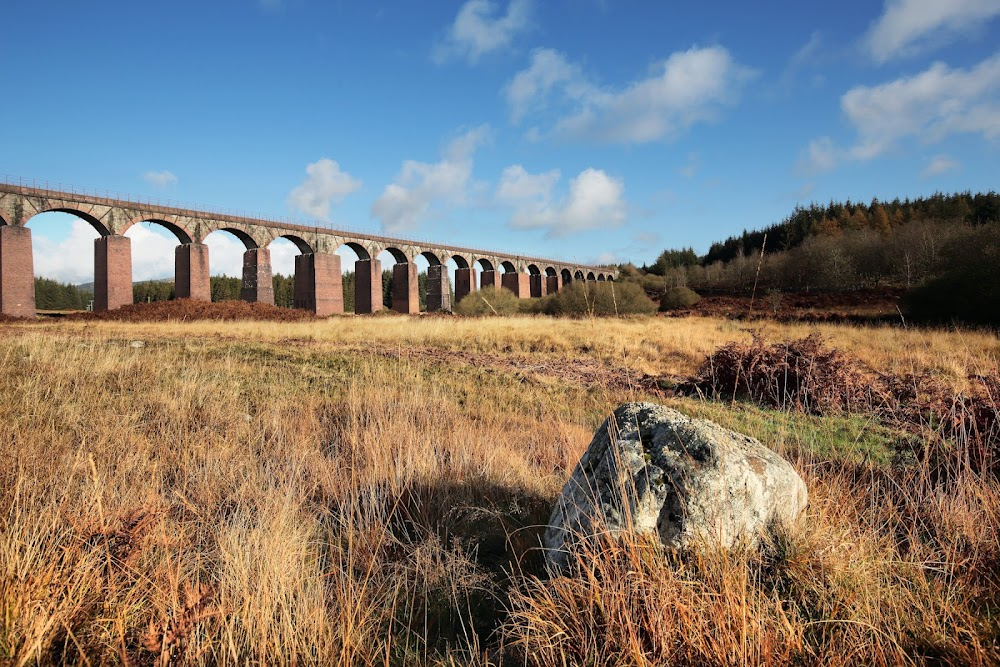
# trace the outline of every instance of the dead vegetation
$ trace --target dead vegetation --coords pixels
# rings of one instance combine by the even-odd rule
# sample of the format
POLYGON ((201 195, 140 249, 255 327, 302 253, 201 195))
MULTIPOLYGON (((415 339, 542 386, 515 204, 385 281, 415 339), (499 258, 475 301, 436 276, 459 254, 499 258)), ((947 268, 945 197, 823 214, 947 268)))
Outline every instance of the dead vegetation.
POLYGON ((827 328, 828 339, 805 339, 793 325, 780 330, 785 344, 756 340, 712 352, 747 335, 732 324, 713 320, 621 322, 399 318, 305 322, 72 322, 5 326, 0 347, 0 661, 16 665, 77 663, 147 665, 283 664, 386 665, 828 665, 997 664, 1000 647, 1000 482, 970 451, 964 431, 996 429, 995 342, 979 334, 827 328), (677 556, 635 539, 606 546, 584 559, 574 576, 550 578, 541 566, 538 538, 558 492, 602 419, 620 402, 651 397, 754 435, 789 458, 810 486, 806 522, 771 539, 765 549, 677 556), (664 398, 637 378, 696 367, 711 355, 732 381, 700 396, 664 398), (888 466, 847 456, 873 430, 892 433, 913 455, 888 466), (882 375, 899 383, 881 386, 905 412, 868 413, 863 402, 882 375), (935 404, 927 384, 906 375, 938 377, 935 404), (859 430, 815 430, 825 420, 859 430), (815 433, 831 441, 820 455, 815 433))
POLYGON ((230 300, 211 303, 186 299, 177 299, 144 303, 131 304, 114 310, 71 314, 66 319, 90 321, 153 322, 213 320, 224 321, 259 321, 296 322, 314 320, 315 316, 304 310, 284 308, 261 303, 251 303, 239 300, 230 300))
POLYGON ((681 391, 704 393, 714 399, 751 401, 765 407, 823 415, 850 413, 867 414, 922 438, 934 440, 938 445, 933 448, 935 469, 969 467, 973 471, 1000 471, 1000 368, 967 376, 965 390, 957 392, 937 374, 927 370, 905 374, 875 371, 851 355, 827 344, 818 333, 802 339, 769 344, 760 332, 755 332, 750 343, 729 343, 710 355, 690 380, 680 386, 681 391))

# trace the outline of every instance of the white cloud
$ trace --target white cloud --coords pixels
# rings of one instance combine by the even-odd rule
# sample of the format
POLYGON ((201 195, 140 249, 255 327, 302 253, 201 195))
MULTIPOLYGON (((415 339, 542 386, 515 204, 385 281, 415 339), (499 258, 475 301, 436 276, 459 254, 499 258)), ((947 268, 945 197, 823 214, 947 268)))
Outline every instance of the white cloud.
MULTIPOLYGON (((781 83, 786 93, 790 92, 797 78, 801 72, 817 62, 819 54, 823 45, 823 37, 819 31, 814 31, 807 42, 789 58, 788 62, 781 76, 781 83)), ((814 86, 823 80, 821 75, 814 75, 812 82, 814 86)))
POLYGON ((219 231, 209 234, 204 240, 209 249, 209 262, 211 275, 217 276, 242 277, 243 255, 246 250, 245 244, 230 233, 219 231))
MULTIPOLYGON (((295 257, 300 254, 298 248, 288 239, 279 238, 274 240, 269 246, 272 275, 294 276, 295 268, 295 257)), ((353 270, 353 263, 348 269, 345 264, 344 269, 345 270, 353 270)))
MULTIPOLYGON (((543 104, 555 85, 576 82, 575 90, 579 91, 579 86, 584 85, 582 74, 578 67, 568 62, 562 54, 552 49, 538 49, 533 52, 530 66, 515 75, 508 84, 505 90, 513 122, 518 123, 533 105, 543 104)), ((565 91, 569 94, 573 91, 565 91)))
POLYGON ((870 28, 865 39, 866 47, 875 60, 881 63, 900 56, 905 56, 932 46, 948 42, 959 36, 977 30, 986 21, 1000 14, 1000 0, 887 0, 883 14, 870 28))
POLYGON ((858 131, 859 141, 852 150, 859 159, 867 159, 883 152, 895 141, 905 136, 919 136, 928 141, 937 141, 950 134, 960 132, 981 133, 990 140, 1000 135, 1000 53, 969 69, 952 69, 941 62, 914 76, 901 78, 875 87, 859 86, 848 91, 841 99, 841 106, 848 119, 858 131))
POLYGON ((842 151, 835 146, 831 138, 827 137, 821 137, 810 142, 799 162, 798 169, 804 173, 812 173, 832 170, 842 159, 842 151))
POLYGON ((506 94, 513 121, 518 122, 530 111, 543 111, 554 97, 558 109, 551 133, 558 136, 610 143, 638 144, 669 138, 697 123, 714 118, 719 109, 735 101, 742 86, 754 73, 735 62, 725 48, 709 47, 677 52, 655 66, 651 75, 619 90, 604 89, 589 81, 579 68, 569 63, 561 53, 548 49, 534 51, 530 66, 516 75, 506 87, 506 94))
POLYGON ((936 63, 915 76, 901 78, 876 86, 856 86, 841 97, 841 109, 857 134, 856 142, 848 148, 838 148, 828 137, 811 141, 803 163, 817 170, 829 169, 844 161, 868 161, 885 153, 905 139, 917 139, 926 144, 937 143, 954 134, 965 133, 980 134, 987 140, 1000 139, 1000 52, 969 69, 952 69, 942 63, 936 63))
MULTIPOLYGON (((93 281, 94 269, 94 239, 99 237, 98 232, 87 222, 74 216, 65 215, 70 219, 68 233, 60 241, 43 235, 37 222, 33 220, 33 229, 32 248, 34 275, 72 284, 79 284, 93 281)), ((53 217, 52 214, 42 214, 53 217)))
POLYGON ((124 235, 131 239, 133 281, 168 279, 173 279, 174 271, 175 249, 179 242, 173 234, 154 224, 148 223, 142 223, 131 226, 124 235))
POLYGON ((448 206, 460 203, 465 199, 473 168, 473 154, 478 147, 488 141, 490 136, 489 127, 484 125, 471 130, 447 144, 440 162, 430 163, 409 160, 405 161, 394 182, 386 186, 371 208, 371 214, 380 220, 384 231, 393 234, 414 230, 428 215, 435 204, 448 206))
POLYGON ((288 198, 288 204, 291 209, 300 211, 309 216, 329 222, 330 208, 339 203, 345 197, 361 188, 362 182, 354 178, 348 173, 341 171, 339 164, 335 161, 327 158, 323 158, 306 166, 307 177, 303 183, 293 189, 288 198))
POLYGON ((938 155, 931 159, 927 166, 921 172, 921 176, 925 178, 941 174, 960 168, 960 163, 944 155, 938 155))
POLYGON ((144 180, 151 185, 159 189, 163 189, 178 182, 177 178, 172 172, 165 170, 160 171, 154 171, 146 172, 143 176, 144 180))
POLYGON ((545 228, 549 236, 560 237, 583 231, 620 226, 626 219, 626 205, 623 198, 624 184, 620 179, 613 178, 601 170, 589 168, 570 181, 568 192, 559 202, 553 202, 553 190, 561 175, 556 170, 532 175, 520 165, 514 165, 504 169, 496 194, 496 199, 499 203, 514 208, 508 223, 513 227, 525 229, 545 228))
POLYGON ((447 38, 436 46, 432 55, 435 61, 443 62, 453 58, 463 58, 473 64, 483 55, 509 47, 515 36, 529 26, 531 9, 530 0, 510 0, 505 14, 500 14, 498 5, 490 0, 468 0, 460 9, 448 32, 447 38))
POLYGON ((693 178, 697 172, 699 167, 699 159, 697 153, 690 153, 686 164, 678 170, 678 173, 685 178, 693 178))

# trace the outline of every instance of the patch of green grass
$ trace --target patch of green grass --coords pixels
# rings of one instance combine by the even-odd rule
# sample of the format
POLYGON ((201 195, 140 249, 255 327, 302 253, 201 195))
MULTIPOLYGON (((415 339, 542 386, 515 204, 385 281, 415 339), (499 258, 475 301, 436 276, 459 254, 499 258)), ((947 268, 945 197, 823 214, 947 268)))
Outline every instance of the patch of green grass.
POLYGON ((815 416, 789 411, 768 409, 741 402, 730 403, 684 398, 670 399, 667 404, 693 417, 709 419, 729 428, 754 437, 773 450, 789 458, 800 454, 812 458, 874 464, 879 466, 892 464, 900 442, 909 438, 905 433, 883 426, 875 418, 857 414, 840 416, 815 416))

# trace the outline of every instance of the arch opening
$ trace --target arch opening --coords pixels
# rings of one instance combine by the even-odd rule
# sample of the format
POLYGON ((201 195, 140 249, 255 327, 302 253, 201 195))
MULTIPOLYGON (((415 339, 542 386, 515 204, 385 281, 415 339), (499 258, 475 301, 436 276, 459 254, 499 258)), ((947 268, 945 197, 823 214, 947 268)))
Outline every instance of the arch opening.
POLYGON ((190 244, 194 242, 193 237, 183 228, 176 224, 166 220, 149 218, 134 221, 127 226, 122 234, 127 236, 129 231, 140 225, 145 225, 146 228, 155 227, 164 229, 170 232, 180 244, 190 244))
POLYGON ((243 300, 273 304, 273 285, 270 262, 261 262, 256 241, 242 230, 223 227, 210 231, 201 241, 208 249, 209 297, 212 302, 243 300))
POLYGON ((301 254, 313 254, 315 251, 309 243, 299 236, 292 234, 282 234, 275 239, 279 238, 284 239, 292 243, 299 252, 301 254))
POLYGON ((528 273, 532 275, 540 275, 541 273, 539 267, 534 264, 529 264, 526 268, 528 273))
POLYGON ((384 267, 386 264, 386 260, 390 258, 392 259, 392 263, 407 263, 410 261, 407 255, 401 250, 395 247, 390 246, 382 249, 378 254, 378 259, 383 262, 384 267))
POLYGON ((382 295, 382 304, 384 308, 392 309, 398 312, 409 313, 414 311, 411 302, 411 289, 412 269, 408 256, 397 247, 384 247, 376 256, 381 265, 382 295))
POLYGON ((480 271, 494 271, 494 265, 488 260, 484 258, 479 258, 474 263, 475 267, 480 271))
MULTIPOLYGON (((383 296, 377 299, 375 294, 376 288, 383 287, 379 283, 382 277, 371 275, 358 276, 359 262, 379 262, 378 257, 373 257, 367 249, 359 243, 352 241, 346 241, 337 248, 335 252, 340 257, 343 309, 344 313, 366 313, 381 309, 384 299, 384 289, 378 289, 383 296), (367 284, 369 280, 374 281, 374 285, 367 284)), ((362 264, 360 268, 373 270, 370 265, 362 264)))
POLYGON ((594 272, 589 272, 587 275, 586 279, 589 281, 595 281, 596 279, 594 272))
POLYGON ((372 257, 366 248, 357 242, 349 241, 343 244, 337 249, 337 253, 341 255, 345 259, 350 259, 350 253, 345 253, 341 251, 346 248, 353 252, 354 260, 359 261, 370 260, 372 257))
POLYGON ((607 281, 610 282, 614 282, 614 276, 610 275, 607 277, 607 281))
POLYGON ((500 266, 504 273, 508 273, 517 272, 517 270, 514 264, 508 260, 504 260, 500 266))
POLYGON ((27 310, 47 310, 85 310, 92 306, 94 299, 96 241, 106 235, 90 220, 74 212, 51 209, 33 216, 26 221, 25 228, 30 230, 30 249, 26 242, 20 251, 31 256, 31 275, 13 275, 12 280, 34 289, 34 304, 24 304, 27 310))
POLYGON ((545 275, 550 277, 554 277, 558 275, 556 270, 554 267, 550 266, 545 269, 545 275))
POLYGON ((563 283, 566 284, 572 281, 573 277, 569 269, 564 268, 560 273, 563 283))
POLYGON ((237 228, 225 227, 221 227, 210 232, 205 238, 206 239, 216 232, 226 232, 242 242, 246 251, 256 249, 259 247, 255 239, 245 231, 237 228))
POLYGON ((67 214, 86 222, 101 236, 107 236, 111 235, 110 230, 99 220, 93 216, 85 212, 73 208, 65 207, 56 207, 37 213, 24 222, 26 227, 32 219, 38 216, 48 213, 56 213, 67 214))
POLYGON ((584 280, 585 278, 584 274, 581 270, 577 270, 574 274, 573 279, 576 280, 584 280))
POLYGON ((468 261, 465 257, 461 255, 456 254, 449 257, 449 262, 454 264, 456 268, 463 269, 471 268, 468 261))
POLYGON ((430 251, 425 251, 420 253, 420 257, 422 257, 427 261, 428 265, 433 266, 441 265, 442 263, 439 257, 434 253, 430 251))
POLYGON ((604 274, 600 274, 599 276, 598 274, 597 281, 600 282, 605 282, 606 280, 606 278, 604 274))

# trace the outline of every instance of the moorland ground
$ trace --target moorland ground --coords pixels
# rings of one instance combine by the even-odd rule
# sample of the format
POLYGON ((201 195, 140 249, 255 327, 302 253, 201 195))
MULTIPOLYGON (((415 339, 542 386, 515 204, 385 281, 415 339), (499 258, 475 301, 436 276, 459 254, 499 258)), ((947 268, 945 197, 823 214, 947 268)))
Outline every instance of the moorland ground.
MULTIPOLYGON (((905 429, 865 411, 818 415, 671 390, 723 344, 750 339, 749 324, 705 317, 614 319, 384 317, 298 322, 53 322, 0 324, 0 662, 15 664, 538 664, 996 664, 1000 637, 1000 487, 992 470, 958 463, 942 474, 930 450, 960 446, 931 421, 922 429, 905 429), (810 503, 803 523, 771 536, 762 548, 670 556, 642 539, 607 544, 567 577, 549 578, 542 565, 538 539, 559 491, 602 420, 620 403, 651 399, 755 436, 790 460, 809 485, 810 503)), ((958 395, 977 376, 997 374, 1000 342, 986 331, 764 323, 770 340, 793 340, 819 330, 830 345, 882 374, 930 373, 958 395)))

